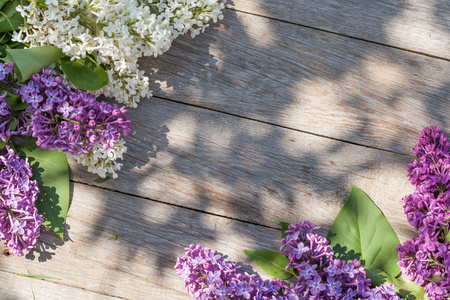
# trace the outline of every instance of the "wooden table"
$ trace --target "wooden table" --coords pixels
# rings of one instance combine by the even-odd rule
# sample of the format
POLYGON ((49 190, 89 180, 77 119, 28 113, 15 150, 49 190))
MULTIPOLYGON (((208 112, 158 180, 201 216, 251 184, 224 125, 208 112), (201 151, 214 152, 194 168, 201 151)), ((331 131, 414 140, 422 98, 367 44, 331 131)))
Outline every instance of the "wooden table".
POLYGON ((150 76, 154 97, 142 101, 137 109, 131 109, 128 114, 133 123, 130 136, 126 138, 128 152, 118 179, 97 185, 93 176, 75 163, 70 162, 73 197, 67 220, 67 230, 64 241, 49 232, 43 233, 36 250, 21 258, 0 256, 1 299, 44 299, 189 299, 182 281, 173 270, 176 259, 190 243, 199 243, 227 255, 227 260, 243 262, 247 270, 262 271, 248 260, 242 250, 278 250, 280 242, 280 227, 274 220, 278 218, 291 222, 308 219, 327 231, 348 196, 351 183, 363 189, 383 211, 403 242, 415 233, 402 214, 401 198, 413 190, 406 177, 406 167, 418 133, 426 126, 438 125, 450 133, 450 1, 446 0, 320 0, 230 0, 226 5, 224 19, 193 40, 187 36, 177 39, 170 50, 161 57, 144 59, 140 62, 150 76), (61 280, 25 278, 16 273, 27 273, 57 277, 61 280))

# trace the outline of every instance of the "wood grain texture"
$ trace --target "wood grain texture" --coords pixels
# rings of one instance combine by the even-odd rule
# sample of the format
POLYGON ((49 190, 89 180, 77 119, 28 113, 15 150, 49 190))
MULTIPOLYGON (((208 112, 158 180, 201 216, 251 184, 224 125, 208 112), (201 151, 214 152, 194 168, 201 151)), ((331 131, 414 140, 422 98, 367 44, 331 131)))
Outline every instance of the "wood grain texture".
POLYGON ((224 20, 193 40, 186 36, 176 40, 170 51, 156 59, 151 58, 140 60, 141 67, 150 74, 155 97, 144 101, 127 115, 132 121, 131 134, 126 138, 128 151, 118 179, 99 184, 93 181, 96 177, 72 161, 73 197, 67 220, 67 230, 64 242, 49 232, 44 232, 36 249, 23 258, 0 256, 0 277, 4 283, 0 288, 1 299, 31 299, 31 289, 38 299, 189 299, 182 282, 173 270, 176 258, 190 243, 199 243, 228 255, 228 260, 244 262, 245 269, 264 273, 249 261, 241 250, 278 250, 280 233, 275 218, 291 222, 310 220, 327 231, 348 196, 351 182, 364 190, 385 214, 402 242, 415 234, 402 213, 401 198, 413 190, 406 178, 406 165, 413 158, 408 155, 419 131, 427 125, 440 125, 450 133, 450 62, 357 39, 352 37, 448 58, 448 1, 349 1, 344 3, 333 0, 318 2, 299 1, 234 0, 228 4, 224 20), (17 272, 58 277, 60 281, 18 277, 17 272), (297 24, 338 32, 333 34, 297 24), (119 236, 116 241, 108 239, 115 235, 119 236))
MULTIPOLYGON (((77 287, 62 284, 59 280, 42 279, 28 278, 19 276, 15 273, 9 273, 4 271, 0 271, 0 278, 2 282, 0 289, 1 300, 16 300, 23 299, 50 300, 73 299, 101 300, 112 299, 121 299, 112 296, 100 294, 77 287)), ((30 262, 26 261, 21 264, 16 263, 16 269, 24 270, 30 262)), ((52 270, 45 270, 48 272, 52 272, 52 270)))
POLYGON ((450 59, 450 1, 442 0, 423 1, 419 0, 389 0, 385 1, 379 0, 327 0, 321 1, 299 0, 227 0, 227 7, 232 9, 290 22, 301 25, 308 26, 336 33, 405 49, 424 53, 450 59))
MULTIPOLYGON (((74 197, 67 219, 67 228, 64 241, 49 232, 44 232, 36 250, 21 258, 0 256, 0 277, 3 283, 0 287, 1 299, 31 299, 31 288, 37 300, 52 299, 190 299, 184 288, 183 279, 175 274, 174 267, 177 256, 184 254, 184 248, 193 243, 203 245, 228 255, 227 261, 238 261, 243 262, 247 271, 252 271, 253 267, 242 251, 244 249, 277 250, 280 244, 280 231, 168 205, 144 199, 121 194, 79 184, 74 184, 74 197), (28 278, 14 275, 18 273, 26 273, 56 277, 62 280, 28 278), (109 240, 115 233, 118 240, 109 240)), ((255 267, 254 271, 262 271, 255 267)))
POLYGON ((142 60, 140 65, 150 72, 153 83, 151 87, 156 96, 191 104, 269 123, 372 147, 409 154, 419 131, 430 125, 438 125, 450 132, 450 125, 447 117, 450 113, 450 62, 390 48, 294 25, 233 11, 227 11, 221 25, 211 28, 193 41, 188 37, 179 38, 167 53, 155 59, 151 58, 142 60))
MULTIPOLYGON (((412 188, 405 176, 407 163, 411 157, 340 142, 200 108, 153 98, 141 104, 138 110, 130 111, 130 118, 133 122, 132 133, 126 140, 129 151, 117 180, 110 180, 98 186, 189 208, 272 227, 276 226, 274 219, 279 218, 292 222, 308 219, 327 230, 348 196, 351 182, 366 191, 385 213, 403 241, 412 231, 402 213, 401 198, 410 192, 412 188)), ((88 173, 75 163, 71 163, 74 180, 94 184, 95 176, 88 173)))

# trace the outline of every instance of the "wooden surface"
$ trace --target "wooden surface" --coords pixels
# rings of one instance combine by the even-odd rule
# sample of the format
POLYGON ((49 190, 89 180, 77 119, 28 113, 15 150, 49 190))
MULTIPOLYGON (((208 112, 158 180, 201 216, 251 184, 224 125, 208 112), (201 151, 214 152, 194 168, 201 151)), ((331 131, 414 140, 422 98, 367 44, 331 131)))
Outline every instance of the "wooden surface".
POLYGON ((241 249, 278 250, 280 232, 276 217, 292 222, 308 219, 327 231, 347 197, 352 183, 363 189, 383 211, 402 241, 412 236, 413 231, 402 214, 401 198, 413 190, 406 178, 406 168, 418 132, 428 125, 439 125, 450 134, 450 19, 450 1, 374 1, 234 0, 227 2, 223 21, 213 25, 193 41, 189 36, 178 38, 168 52, 157 58, 143 59, 140 63, 151 76, 154 97, 145 100, 128 114, 133 123, 130 136, 126 138, 128 151, 118 179, 96 184, 94 176, 72 161, 73 197, 67 220, 66 235, 64 241, 49 232, 44 232, 36 249, 23 258, 0 256, 1 299, 65 299, 189 299, 182 281, 173 270, 176 259, 190 243, 199 243, 227 255, 227 260, 243 262, 247 270, 264 273, 246 258, 241 249), (20 277, 18 272, 51 276, 61 279, 40 279, 20 277), (117 240, 108 240, 116 234, 117 240))

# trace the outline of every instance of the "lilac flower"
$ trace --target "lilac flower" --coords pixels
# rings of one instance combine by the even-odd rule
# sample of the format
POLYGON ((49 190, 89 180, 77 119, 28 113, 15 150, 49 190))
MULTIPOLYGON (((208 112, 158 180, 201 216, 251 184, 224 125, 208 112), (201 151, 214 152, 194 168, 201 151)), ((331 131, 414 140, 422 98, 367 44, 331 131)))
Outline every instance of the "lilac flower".
POLYGON ((32 93, 25 97, 26 102, 34 108, 38 108, 43 99, 44 99, 43 96, 40 95, 36 92, 38 91, 33 91, 32 93))
POLYGON ((12 234, 17 233, 20 235, 24 235, 25 231, 24 232, 24 228, 26 225, 26 221, 20 221, 17 219, 13 219, 11 231, 12 234))
POLYGON ((10 114, 11 112, 11 108, 7 102, 5 101, 7 94, 6 90, 3 95, 0 96, 0 116, 6 116, 10 114))
POLYGON ((304 276, 305 279, 308 279, 313 276, 317 275, 317 271, 315 270, 317 267, 317 265, 313 264, 314 265, 305 264, 303 268, 300 272, 301 275, 304 276))
POLYGON ((303 256, 301 255, 309 250, 309 248, 303 244, 303 242, 300 242, 296 248, 290 245, 288 246, 293 247, 289 250, 291 250, 291 253, 295 258, 296 259, 298 260, 303 256))
MULTIPOLYGON (((333 253, 327 250, 327 242, 312 236, 318 228, 307 222, 292 224, 285 239, 284 247, 289 248, 289 244, 298 245, 307 240, 318 249, 309 248, 309 252, 323 254, 320 261, 316 261, 313 256, 302 256, 299 262, 295 264, 294 268, 299 275, 296 283, 287 284, 280 280, 274 278, 263 281, 256 275, 243 274, 237 272, 239 268, 234 264, 225 262, 212 251, 198 245, 193 245, 185 249, 187 255, 178 257, 176 266, 177 274, 183 277, 185 281, 185 286, 194 299, 268 299, 283 300, 316 299, 376 299, 373 297, 382 297, 379 299, 400 299, 394 294, 392 286, 372 288, 360 261, 355 260, 348 262, 338 259, 333 259, 333 253)), ((294 254, 291 259, 298 260, 294 254)))
POLYGON ((214 292, 219 298, 220 299, 225 299, 226 296, 232 293, 232 288, 230 287, 228 287, 224 284, 222 284, 218 286, 218 287, 214 292))
POLYGON ((222 283, 222 279, 220 278, 221 274, 221 272, 216 270, 217 271, 209 271, 208 274, 208 280, 212 283, 220 284, 222 283))
POLYGON ((266 281, 266 286, 268 290, 269 293, 277 294, 279 289, 280 289, 280 285, 279 287, 277 283, 278 282, 266 281))
POLYGON ((60 93, 58 89, 53 90, 50 89, 44 90, 47 97, 47 102, 50 103, 58 103, 61 99, 60 100, 59 95, 60 93))
POLYGON ((419 133, 419 139, 412 151, 418 158, 407 165, 408 176, 411 182, 416 188, 412 194, 406 196, 401 200, 404 202, 403 211, 408 221, 418 233, 418 237, 414 237, 395 248, 398 252, 400 270, 411 280, 424 287, 428 297, 432 300, 449 299, 450 295, 449 269, 448 258, 450 254, 450 243, 447 236, 449 231, 450 215, 448 211, 450 204, 450 143, 445 133, 441 131, 439 127, 430 126, 419 133), (441 278, 438 282, 435 278, 441 278))
POLYGON ((70 106, 71 105, 67 102, 63 102, 63 104, 58 106, 57 109, 58 112, 61 113, 64 118, 68 118, 70 114, 74 109, 74 107, 70 106))
POLYGON ((278 296, 278 291, 286 289, 286 286, 282 281, 275 279, 263 281, 256 275, 237 273, 239 267, 232 263, 226 263, 221 256, 199 245, 193 245, 185 249, 186 255, 178 257, 175 269, 178 275, 184 278, 187 291, 196 299, 271 299, 278 296))
POLYGON ((325 283, 324 285, 322 282, 322 280, 320 276, 318 275, 316 275, 313 280, 308 280, 307 283, 308 286, 312 295, 316 295, 320 292, 326 289, 325 283))
POLYGON ((56 149, 73 155, 82 154, 87 154, 96 143, 101 143, 104 150, 114 147, 115 143, 119 141, 121 135, 128 135, 130 122, 124 115, 127 111, 125 107, 120 107, 103 102, 97 102, 92 94, 62 84, 60 77, 52 77, 49 70, 44 69, 41 74, 36 74, 27 84, 21 84, 17 92, 30 106, 26 111, 30 115, 31 119, 26 131, 32 133, 32 136, 37 138, 37 145, 44 149, 56 149))
POLYGON ((36 180, 30 180, 33 174, 27 161, 19 158, 14 151, 7 146, 0 151, 0 188, 3 192, 0 195, 0 238, 5 241, 4 246, 9 248, 9 253, 15 255, 22 256, 25 251, 31 250, 40 234, 40 226, 43 221, 42 216, 38 214, 35 204, 39 192, 36 180))
POLYGON ((9 138, 9 137, 13 135, 22 134, 26 135, 28 118, 24 113, 20 111, 18 112, 14 111, 7 102, 6 99, 8 93, 6 90, 0 97, 0 137, 5 143, 9 138), (18 129, 14 129, 15 126, 18 129))
POLYGON ((253 287, 249 286, 248 282, 242 281, 236 284, 235 295, 239 296, 243 296, 246 299, 250 299, 250 292, 254 291, 253 290, 253 287))
POLYGON ((342 272, 346 274, 349 278, 354 278, 357 273, 358 275, 358 270, 354 269, 354 265, 352 263, 348 263, 348 264, 344 262, 342 268, 342 272))
POLYGON ((13 69, 14 64, 12 61, 11 64, 5 63, 0 64, 0 81, 6 82, 10 73, 13 69))
POLYGON ((337 266, 333 264, 329 267, 324 268, 324 271, 326 271, 330 277, 333 277, 342 273, 342 270, 337 267, 337 266))
POLYGON ((334 296, 338 296, 340 295, 342 290, 341 285, 343 284, 339 281, 336 281, 335 278, 331 277, 328 277, 327 280, 328 284, 327 285, 327 295, 331 297, 334 296))

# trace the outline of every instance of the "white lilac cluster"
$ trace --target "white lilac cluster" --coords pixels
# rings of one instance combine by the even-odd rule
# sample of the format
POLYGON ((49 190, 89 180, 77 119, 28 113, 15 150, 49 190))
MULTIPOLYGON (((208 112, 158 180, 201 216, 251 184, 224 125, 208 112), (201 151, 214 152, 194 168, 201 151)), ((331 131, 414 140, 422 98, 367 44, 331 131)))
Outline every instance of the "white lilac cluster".
POLYGON ((88 54, 92 54, 109 75, 109 84, 95 93, 115 98, 119 103, 123 103, 130 107, 136 107, 141 97, 151 96, 148 80, 143 71, 139 70, 138 59, 143 56, 158 56, 169 49, 173 40, 177 37, 188 32, 194 37, 204 31, 211 19, 215 22, 223 17, 222 12, 224 5, 215 0, 63 0, 32 0, 27 6, 18 6, 17 9, 26 20, 26 24, 14 34, 13 40, 25 43, 32 47, 47 45, 55 46, 74 59, 83 58, 88 54))
POLYGON ((86 167, 89 172, 96 174, 103 178, 107 177, 107 173, 112 174, 113 179, 118 177, 116 171, 120 170, 122 164, 118 162, 118 159, 123 159, 123 155, 127 150, 125 143, 122 139, 117 140, 119 141, 114 142, 113 146, 105 150, 101 144, 96 144, 90 149, 89 153, 85 154, 72 155, 68 154, 68 157, 76 160, 77 162, 86 167))

